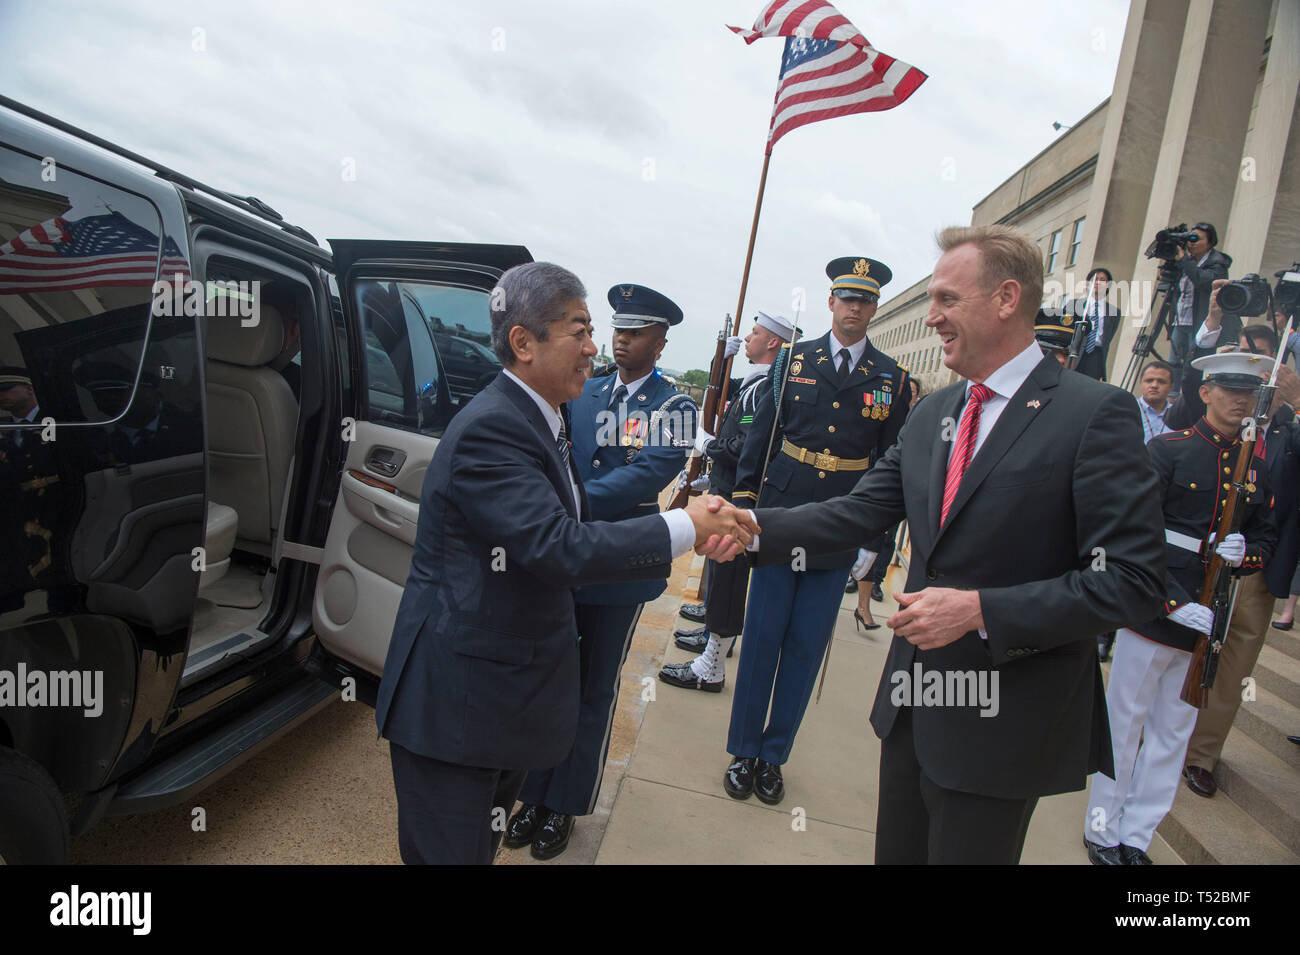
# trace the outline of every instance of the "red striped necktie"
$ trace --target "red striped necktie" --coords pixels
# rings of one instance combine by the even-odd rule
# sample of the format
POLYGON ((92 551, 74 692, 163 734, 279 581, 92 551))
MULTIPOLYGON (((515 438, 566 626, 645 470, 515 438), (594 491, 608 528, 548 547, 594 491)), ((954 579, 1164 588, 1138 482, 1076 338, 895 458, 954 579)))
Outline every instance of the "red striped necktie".
POLYGON ((972 457, 978 431, 982 405, 995 394, 983 384, 974 384, 971 388, 960 422, 955 444, 948 465, 941 512, 940 527, 944 523, 972 457))

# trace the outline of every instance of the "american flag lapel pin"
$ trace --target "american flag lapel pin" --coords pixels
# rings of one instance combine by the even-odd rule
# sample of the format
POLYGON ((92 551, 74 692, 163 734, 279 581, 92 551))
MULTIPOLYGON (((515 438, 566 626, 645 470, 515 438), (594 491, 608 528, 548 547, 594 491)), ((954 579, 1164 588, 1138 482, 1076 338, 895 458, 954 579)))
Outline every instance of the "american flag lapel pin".
POLYGON ((1037 399, 1032 399, 1026 402, 1026 407, 1037 409, 1041 407, 1041 401, 1037 399))

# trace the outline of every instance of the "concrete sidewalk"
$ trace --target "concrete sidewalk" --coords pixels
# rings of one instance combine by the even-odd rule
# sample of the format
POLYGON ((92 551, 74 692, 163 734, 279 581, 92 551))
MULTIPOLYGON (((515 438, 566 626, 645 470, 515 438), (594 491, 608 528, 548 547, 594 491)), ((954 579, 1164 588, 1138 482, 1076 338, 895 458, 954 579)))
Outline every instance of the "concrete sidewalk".
MULTIPOLYGON (((836 626, 829 670, 821 703, 810 703, 785 774, 787 794, 781 805, 769 807, 755 799, 736 801, 723 792, 721 780, 729 759, 725 749, 737 655, 728 662, 728 684, 720 694, 678 689, 655 680, 661 662, 690 659, 672 644, 672 629, 689 625, 675 614, 682 599, 693 598, 701 559, 682 557, 666 594, 646 608, 624 671, 621 697, 598 813, 578 821, 570 848, 555 863, 649 864, 870 863, 873 857, 880 746, 866 719, 885 660, 890 633, 885 627, 866 633, 854 632, 855 595, 845 596, 836 626)), ((1081 841, 1087 793, 1078 792, 1041 799, 1030 829, 1022 861, 1031 864, 1088 864, 1081 841)), ((1158 835, 1149 852, 1156 863, 1178 864, 1180 860, 1158 835)), ((532 862, 526 850, 502 851, 497 862, 532 862)), ((875 619, 883 623, 897 608, 889 598, 884 604, 873 604, 875 619)), ((903 569, 891 569, 885 595, 903 584, 903 569)))

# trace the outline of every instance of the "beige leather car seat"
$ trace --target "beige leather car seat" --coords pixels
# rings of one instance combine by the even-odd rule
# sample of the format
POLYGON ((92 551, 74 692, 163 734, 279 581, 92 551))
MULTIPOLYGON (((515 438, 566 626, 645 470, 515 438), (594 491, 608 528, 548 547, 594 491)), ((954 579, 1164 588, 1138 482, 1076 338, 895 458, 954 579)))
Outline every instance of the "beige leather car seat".
POLYGON ((285 342, 284 319, 275 307, 262 302, 257 326, 244 327, 238 317, 208 317, 206 347, 209 472, 208 499, 235 509, 238 523, 237 544, 242 548, 269 555, 281 512, 289 461, 293 457, 298 406, 291 389, 281 374, 266 365, 280 354, 285 342))

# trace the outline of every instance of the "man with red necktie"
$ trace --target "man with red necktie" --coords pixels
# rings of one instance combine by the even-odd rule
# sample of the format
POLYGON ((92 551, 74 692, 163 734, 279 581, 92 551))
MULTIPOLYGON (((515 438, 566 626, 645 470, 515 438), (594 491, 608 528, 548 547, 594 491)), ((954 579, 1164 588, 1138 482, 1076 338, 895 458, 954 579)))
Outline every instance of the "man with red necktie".
POLYGON ((1080 375, 1067 373, 1035 343, 1033 328, 1042 293, 1042 257, 1031 239, 1005 226, 948 228, 938 236, 942 254, 930 280, 927 325, 940 334, 945 364, 964 379, 932 395, 909 417, 897 442, 846 496, 788 509, 759 508, 755 513, 763 531, 752 546, 758 565, 785 560, 799 546, 810 555, 852 547, 906 517, 913 539, 907 591, 896 595, 902 609, 887 622, 895 634, 870 718, 882 742, 875 853, 877 863, 1017 863, 1036 801, 1043 795, 1083 789, 1091 771, 1114 772, 1095 635, 1160 612, 1165 564, 1157 479, 1145 452, 1137 411, 1130 394, 1080 375))

